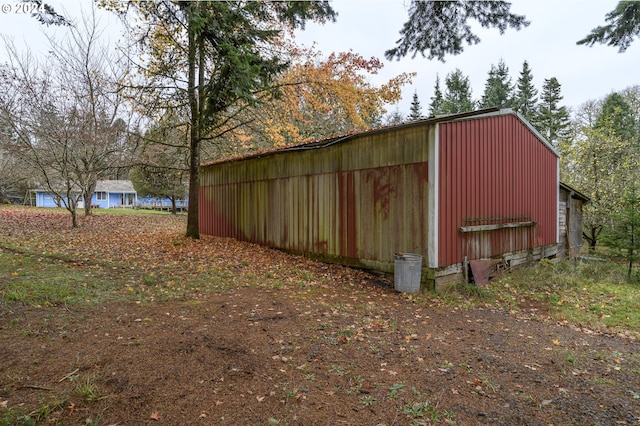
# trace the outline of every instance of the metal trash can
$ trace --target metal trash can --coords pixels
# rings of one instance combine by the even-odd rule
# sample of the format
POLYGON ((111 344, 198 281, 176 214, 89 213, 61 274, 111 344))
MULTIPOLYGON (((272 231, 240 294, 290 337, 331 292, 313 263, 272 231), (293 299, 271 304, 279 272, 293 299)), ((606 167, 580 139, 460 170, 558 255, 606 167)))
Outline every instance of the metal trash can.
POLYGON ((422 260, 423 256, 418 254, 408 253, 399 253, 394 255, 394 286, 395 290, 405 293, 415 293, 420 291, 422 260))

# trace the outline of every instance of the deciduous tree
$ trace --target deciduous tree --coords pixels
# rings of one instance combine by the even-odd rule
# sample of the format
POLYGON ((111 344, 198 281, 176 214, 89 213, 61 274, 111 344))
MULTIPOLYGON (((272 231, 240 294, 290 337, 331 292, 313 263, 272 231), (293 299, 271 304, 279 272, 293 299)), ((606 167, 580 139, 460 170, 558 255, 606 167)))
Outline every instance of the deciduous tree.
POLYGON ((186 236, 199 238, 198 210, 199 172, 202 143, 220 136, 220 130, 228 125, 228 113, 240 104, 255 104, 259 99, 258 92, 271 89, 273 80, 288 66, 287 61, 274 50, 274 45, 282 35, 284 29, 304 26, 307 20, 333 19, 335 14, 328 1, 302 2, 221 2, 160 0, 151 2, 141 1, 127 3, 109 2, 108 6, 125 17, 133 15, 130 28, 138 28, 135 34, 137 45, 142 47, 141 73, 148 80, 139 87, 144 90, 139 99, 146 100, 150 111, 156 111, 188 105, 189 115, 185 121, 189 126, 189 203, 186 236))
POLYGON ((186 126, 179 124, 179 120, 168 113, 161 121, 148 130, 137 145, 137 149, 134 154, 136 161, 129 172, 129 176, 139 197, 165 198, 170 200, 173 214, 177 214, 177 201, 186 199, 187 193, 188 171, 188 151, 185 143, 189 133, 186 126))
POLYGON ((0 91, 0 118, 11 128, 4 147, 22 163, 30 166, 33 176, 32 183, 44 186, 58 198, 71 213, 73 226, 77 225, 77 203, 84 197, 86 214, 90 214, 90 201, 97 181, 114 168, 121 166, 123 147, 128 124, 123 118, 130 114, 121 114, 123 100, 114 83, 126 72, 104 46, 98 42, 99 32, 95 15, 83 15, 83 21, 69 28, 66 37, 60 40, 49 38, 49 56, 40 64, 28 53, 19 52, 8 38, 4 40, 10 62, 2 70, 4 88, 0 91))
POLYGON ((574 122, 575 134, 571 143, 566 149, 563 157, 561 178, 585 192, 592 200, 584 206, 584 237, 588 242, 591 250, 595 249, 603 234, 611 222, 613 216, 622 210, 621 200, 626 189, 637 184, 639 175, 640 153, 634 138, 623 138, 619 135, 625 133, 616 131, 616 115, 620 112, 619 108, 610 108, 614 103, 609 95, 605 100, 589 101, 577 110, 574 122), (603 107, 605 103, 609 105, 605 111, 603 107))
POLYGON ((386 106, 396 103, 401 99, 402 87, 411 81, 413 74, 403 73, 378 86, 373 85, 369 80, 383 68, 383 62, 376 58, 367 59, 353 52, 332 53, 325 58, 321 58, 320 52, 306 52, 284 73, 276 80, 275 85, 278 89, 278 96, 246 111, 243 120, 247 124, 243 130, 239 132, 239 145, 252 149, 257 149, 290 144, 312 139, 317 139, 370 128, 377 119, 386 113, 386 106))

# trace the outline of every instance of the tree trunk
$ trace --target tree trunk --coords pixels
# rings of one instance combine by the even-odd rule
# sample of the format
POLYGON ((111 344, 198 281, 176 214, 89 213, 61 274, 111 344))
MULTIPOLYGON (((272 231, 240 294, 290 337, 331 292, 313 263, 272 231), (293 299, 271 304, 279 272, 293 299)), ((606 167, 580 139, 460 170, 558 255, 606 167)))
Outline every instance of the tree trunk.
POLYGON ((85 216, 89 216, 92 215, 92 207, 91 202, 96 185, 94 182, 83 194, 84 200, 85 200, 84 209, 85 216))
POLYGON ((170 197, 170 198, 172 205, 172 214, 175 215, 177 214, 176 199, 176 197, 174 196, 170 197))
POLYGON ((203 89, 197 87, 196 74, 198 48, 194 25, 194 17, 195 13, 193 9, 199 5, 196 1, 189 5, 188 38, 188 96, 191 115, 190 140, 189 185, 189 199, 186 236, 195 239, 199 239, 198 208, 199 183, 200 141, 201 125, 198 92, 203 89))
POLYGON ((77 209, 75 208, 71 210, 72 224, 73 229, 78 227, 78 224, 77 209))

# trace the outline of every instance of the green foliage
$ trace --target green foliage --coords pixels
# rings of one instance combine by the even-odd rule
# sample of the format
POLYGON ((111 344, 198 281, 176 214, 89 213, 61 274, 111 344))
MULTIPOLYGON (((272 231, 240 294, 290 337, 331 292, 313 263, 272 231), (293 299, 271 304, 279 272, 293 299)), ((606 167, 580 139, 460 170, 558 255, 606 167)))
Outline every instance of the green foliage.
POLYGON ((559 106, 563 98, 561 94, 561 85, 555 77, 545 79, 542 89, 541 99, 537 114, 534 118, 534 123, 542 135, 552 144, 557 148, 562 140, 566 140, 570 138, 570 119, 568 109, 564 106, 559 106))
POLYGON ((436 58, 443 61, 446 54, 460 54, 463 50, 463 44, 477 44, 481 39, 472 32, 469 20, 475 20, 484 28, 497 28, 502 35, 508 27, 518 30, 530 24, 524 16, 514 14, 510 12, 511 3, 499 1, 454 2, 444 1, 421 1, 413 0, 409 7, 409 18, 400 32, 401 37, 397 42, 396 47, 385 52, 385 56, 390 60, 395 58, 399 59, 412 52, 414 58, 418 53, 429 59, 436 58))
POLYGON ((411 102, 409 117, 408 115, 409 120, 417 120, 421 118, 422 116, 422 108, 420 102, 418 98, 417 92, 414 92, 413 97, 412 104, 411 102))
POLYGON ((135 155, 139 163, 130 169, 129 176, 136 191, 140 197, 168 198, 172 203, 172 212, 176 214, 176 201, 185 199, 187 195, 186 179, 188 175, 188 162, 187 158, 188 148, 186 143, 187 137, 186 126, 180 124, 174 114, 167 114, 146 132, 142 142, 138 145, 135 155))
POLYGON ((502 108, 508 108, 513 106, 513 102, 512 95, 513 89, 509 75, 509 70, 503 60, 500 60, 497 66, 492 65, 485 85, 484 93, 480 102, 480 107, 483 108, 497 107, 502 108))
POLYGON ((637 186, 633 185, 625 191, 622 198, 621 209, 611 215, 611 224, 604 233, 604 240, 607 245, 612 247, 625 258, 628 263, 628 279, 631 280, 634 262, 638 260, 640 252, 640 199, 637 186))
POLYGON ((189 205, 186 236, 199 238, 198 209, 200 156, 203 141, 215 139, 241 124, 235 121, 236 111, 260 101, 262 92, 272 92, 274 79, 289 66, 285 56, 279 55, 275 46, 282 41, 284 30, 303 26, 308 19, 321 21, 334 18, 335 13, 327 1, 309 2, 177 2, 166 0, 162 1, 128 3, 126 9, 116 2, 109 3, 108 7, 124 16, 134 14, 135 27, 142 60, 139 75, 146 80, 134 84, 142 89, 138 100, 141 107, 146 107, 154 117, 160 110, 175 111, 188 126, 189 205))
POLYGON ((443 114, 452 114, 474 110, 475 106, 475 103, 472 98, 472 91, 470 85, 469 78, 463 74, 460 69, 457 69, 447 75, 445 81, 446 88, 440 112, 443 114))
POLYGON ((637 306, 640 295, 640 289, 637 284, 627 282, 627 267, 614 261, 600 260, 571 261, 567 260, 555 264, 551 267, 540 265, 512 270, 511 273, 498 276, 487 289, 495 294, 496 303, 505 305, 512 310, 519 310, 522 303, 527 307, 530 300, 549 308, 549 315, 558 320, 574 324, 580 324, 596 330, 638 334, 640 330, 640 313, 637 306))
POLYGON ((612 215, 620 210, 622 197, 626 188, 637 183, 638 171, 637 165, 640 160, 640 152, 638 142, 640 135, 640 114, 640 93, 629 89, 624 96, 612 94, 599 101, 590 101, 578 109, 574 123, 574 137, 570 144, 563 145, 561 150, 564 154, 561 173, 562 179, 583 191, 592 200, 584 206, 584 236, 589 243, 591 250, 595 249, 598 241, 605 227, 612 219, 612 215), (636 110, 630 105, 636 105, 636 110))
POLYGON ((86 379, 78 384, 75 389, 75 393, 85 401, 90 403, 98 401, 101 397, 99 389, 91 378, 87 377, 86 379))
POLYGON ((594 28, 589 35, 576 43, 578 44, 592 46, 596 43, 605 44, 619 48, 619 52, 624 52, 630 45, 636 36, 640 35, 640 2, 634 1, 620 1, 613 11, 609 12, 606 16, 607 25, 594 28))
POLYGON ((635 138, 637 130, 636 128, 637 120, 630 105, 621 94, 614 92, 609 95, 605 98, 600 111, 596 119, 594 127, 601 130, 606 133, 609 132, 614 136, 627 143, 631 142, 635 138))
POLYGON ((421 402, 410 402, 406 404, 402 411, 406 415, 411 418, 422 418, 427 419, 427 421, 439 422, 440 418, 440 414, 435 406, 428 401, 421 402))
POLYGON ((527 61, 525 59, 519 77, 516 83, 515 93, 513 101, 513 105, 516 110, 517 111, 530 121, 533 121, 537 110, 538 98, 538 92, 532 82, 533 78, 532 72, 527 61))
POLYGON ((431 100, 429 107, 429 115, 434 116, 442 114, 442 105, 444 98, 440 86, 440 80, 439 75, 437 75, 435 84, 434 89, 434 96, 430 98, 431 100))

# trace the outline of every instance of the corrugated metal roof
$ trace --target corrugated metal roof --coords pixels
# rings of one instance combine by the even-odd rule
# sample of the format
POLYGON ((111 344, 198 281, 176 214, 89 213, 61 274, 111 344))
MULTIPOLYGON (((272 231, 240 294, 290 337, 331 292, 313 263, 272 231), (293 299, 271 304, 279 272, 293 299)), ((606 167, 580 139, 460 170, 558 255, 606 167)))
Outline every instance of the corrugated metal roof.
POLYGON ((511 109, 488 108, 486 109, 447 115, 443 115, 421 119, 397 125, 382 127, 364 131, 350 133, 288 146, 263 150, 257 152, 228 157, 202 164, 202 167, 229 162, 246 160, 252 158, 257 158, 284 152, 295 151, 300 151, 323 148, 348 141, 355 137, 397 130, 421 125, 484 118, 494 115, 514 115, 550 150, 559 158, 558 153, 548 141, 537 130, 528 120, 518 113, 511 109))
POLYGON ((560 182, 560 188, 572 193, 573 197, 574 198, 578 199, 584 202, 589 202, 590 198, 577 190, 574 188, 566 184, 567 183, 560 182))

